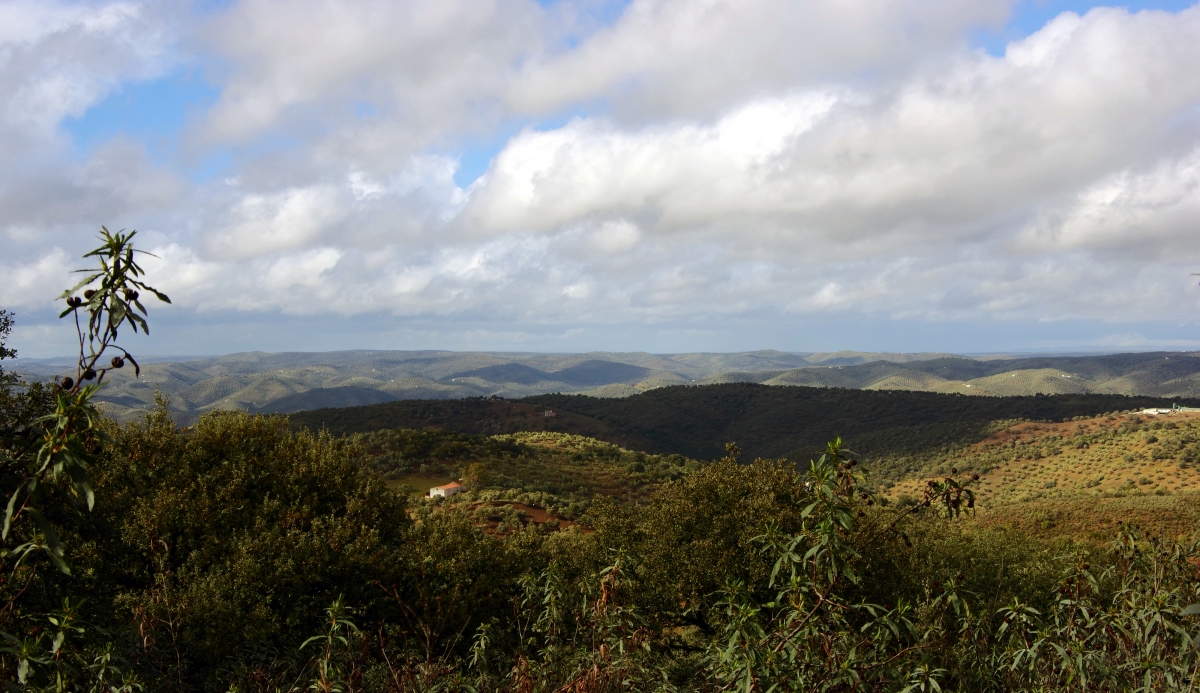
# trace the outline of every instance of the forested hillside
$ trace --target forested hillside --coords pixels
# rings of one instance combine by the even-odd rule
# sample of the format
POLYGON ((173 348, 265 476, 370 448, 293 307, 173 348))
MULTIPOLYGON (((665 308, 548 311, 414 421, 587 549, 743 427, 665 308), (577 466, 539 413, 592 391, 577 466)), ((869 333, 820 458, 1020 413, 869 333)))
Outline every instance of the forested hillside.
POLYGON ((396 402, 370 406, 300 412, 292 415, 293 425, 344 433, 391 428, 436 428, 474 433, 555 430, 586 435, 628 447, 661 454, 677 453, 698 459, 721 457, 726 442, 737 442, 749 456, 805 459, 835 435, 855 442, 855 450, 864 454, 918 452, 946 445, 971 443, 981 438, 993 422, 1016 419, 1061 421, 1073 417, 1199 401, 1107 395, 1073 395, 984 398, 902 391, 875 391, 805 387, 775 387, 737 383, 721 385, 661 388, 632 397, 615 399, 570 395, 542 395, 514 402, 491 400, 396 402), (547 409, 559 414, 552 419, 537 415, 547 409))

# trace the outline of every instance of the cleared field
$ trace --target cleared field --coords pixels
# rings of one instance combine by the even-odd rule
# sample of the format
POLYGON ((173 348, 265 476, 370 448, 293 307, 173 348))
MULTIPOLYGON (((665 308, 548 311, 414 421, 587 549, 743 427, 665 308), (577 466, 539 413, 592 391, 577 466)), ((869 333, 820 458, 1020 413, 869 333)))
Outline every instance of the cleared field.
POLYGON ((406 486, 416 495, 427 495, 429 490, 434 487, 447 484, 455 480, 446 475, 416 474, 410 474, 386 480, 387 486, 392 490, 400 493, 406 486))
MULTIPOLYGON (((978 518, 981 523, 1011 523, 1032 531, 1104 536, 1110 535, 1114 521, 1136 522, 1170 534, 1188 534, 1200 528, 1200 515, 1197 511, 1200 494, 1200 413, 1151 416, 1139 414, 1110 415, 1058 423, 1021 423, 1005 428, 943 460, 942 465, 957 468, 961 475, 978 473, 979 479, 970 483, 978 495, 978 518)), ((931 475, 896 482, 887 492, 891 499, 919 498, 931 475)))

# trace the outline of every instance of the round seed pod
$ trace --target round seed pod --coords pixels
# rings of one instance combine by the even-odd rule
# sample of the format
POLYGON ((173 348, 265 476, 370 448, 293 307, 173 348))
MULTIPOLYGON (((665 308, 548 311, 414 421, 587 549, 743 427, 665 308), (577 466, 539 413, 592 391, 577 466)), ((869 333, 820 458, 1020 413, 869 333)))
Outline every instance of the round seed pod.
POLYGON ((972 476, 972 480, 977 481, 980 479, 980 475, 978 474, 973 474, 972 476))
POLYGON ((111 364, 114 369, 119 369, 123 367, 124 361, 122 357, 118 356, 114 356, 111 360, 111 364))
POLYGON ((94 296, 96 292, 93 290, 88 289, 84 292, 83 296, 85 300, 89 300, 94 296))
POLYGON ((62 379, 60 384, 61 388, 65 390, 71 390, 74 386, 74 380, 70 377, 66 377, 62 379))
POLYGON ((94 369, 89 368, 83 373, 82 378, 84 380, 91 380, 95 378, 97 374, 94 369))
POLYGON ((958 473, 958 471, 956 467, 953 467, 950 471, 951 474, 954 475, 958 473))

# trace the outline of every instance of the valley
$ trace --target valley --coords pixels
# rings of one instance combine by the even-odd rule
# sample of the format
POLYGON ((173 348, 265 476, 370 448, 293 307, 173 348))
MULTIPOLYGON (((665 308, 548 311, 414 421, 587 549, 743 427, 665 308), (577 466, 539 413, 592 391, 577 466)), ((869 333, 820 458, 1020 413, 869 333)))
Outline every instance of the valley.
POLYGON ((957 471, 960 478, 979 475, 970 485, 978 495, 977 512, 970 522, 982 527, 1007 526, 1050 537, 1066 535, 1099 541, 1112 535, 1115 521, 1130 521, 1171 536, 1190 533, 1200 518, 1200 412, 1150 416, 1139 410, 1162 405, 1158 399, 1104 395, 1071 395, 979 398, 929 393, 732 384, 662 389, 619 400, 552 394, 519 401, 484 398, 456 401, 409 401, 295 413, 289 417, 293 429, 323 429, 365 446, 372 466, 392 479, 459 479, 476 465, 470 492, 460 502, 517 501, 577 519, 597 494, 640 503, 659 486, 724 455, 724 444, 736 442, 744 463, 758 457, 805 463, 819 453, 827 441, 838 435, 859 458, 870 482, 890 504, 904 508, 920 499, 926 482, 957 471), (444 442, 415 447, 410 443, 422 435, 444 442))

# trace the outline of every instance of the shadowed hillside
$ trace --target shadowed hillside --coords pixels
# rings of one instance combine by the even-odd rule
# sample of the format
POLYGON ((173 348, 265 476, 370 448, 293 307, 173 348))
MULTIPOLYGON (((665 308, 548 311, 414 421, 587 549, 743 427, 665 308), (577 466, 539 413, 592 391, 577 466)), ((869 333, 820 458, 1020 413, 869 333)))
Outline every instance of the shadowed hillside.
POLYGON ((433 428, 470 433, 507 433, 526 430, 544 430, 576 433, 656 454, 679 453, 699 460, 722 456, 724 443, 736 441, 750 457, 789 457, 802 460, 837 435, 851 442, 858 453, 914 454, 948 444, 971 443, 987 435, 995 421, 1019 419, 1060 421, 1068 418, 1170 404, 1164 399, 1115 395, 1078 395, 1007 397, 982 397, 902 391, 878 391, 801 387, 771 387, 746 383, 662 388, 620 399, 606 399, 577 395, 540 395, 516 402, 480 399, 455 402, 403 401, 369 406, 299 412, 291 416, 293 427, 327 428, 336 434, 395 428, 433 428), (539 415, 548 408, 558 415, 552 419, 539 415))
POLYGON ((1077 395, 1001 397, 975 397, 920 392, 799 387, 767 387, 748 383, 710 386, 662 388, 624 399, 603 399, 574 395, 542 395, 523 400, 559 410, 581 414, 605 423, 614 428, 655 442, 648 452, 675 452, 702 460, 720 456, 725 442, 736 441, 749 456, 803 458, 837 435, 856 442, 856 451, 867 454, 875 450, 895 451, 909 445, 917 449, 959 441, 975 441, 991 422, 1010 419, 1055 420, 1137 408, 1170 405, 1163 399, 1117 395, 1077 395))

